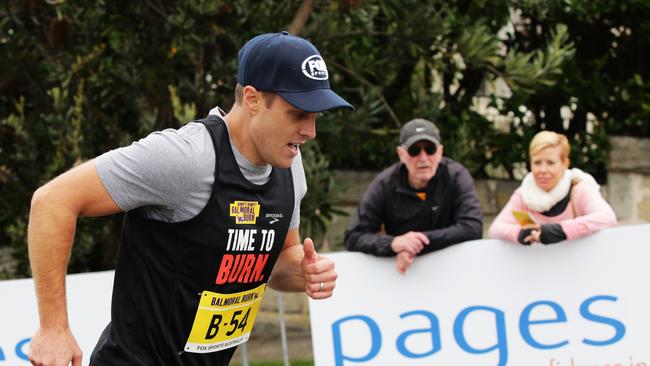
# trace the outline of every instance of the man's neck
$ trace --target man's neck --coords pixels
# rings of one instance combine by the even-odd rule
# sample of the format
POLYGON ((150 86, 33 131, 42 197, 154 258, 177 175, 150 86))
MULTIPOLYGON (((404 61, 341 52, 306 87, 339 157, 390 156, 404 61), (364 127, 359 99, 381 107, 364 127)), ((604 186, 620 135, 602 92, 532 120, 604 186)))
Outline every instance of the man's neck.
POLYGON ((237 150, 253 165, 266 165, 266 162, 261 161, 251 140, 250 136, 250 118, 242 108, 235 105, 224 117, 232 143, 237 150))
POLYGON ((422 190, 424 190, 427 186, 429 182, 428 180, 419 180, 414 177, 411 177, 409 174, 408 180, 409 186, 415 190, 417 191, 422 190))

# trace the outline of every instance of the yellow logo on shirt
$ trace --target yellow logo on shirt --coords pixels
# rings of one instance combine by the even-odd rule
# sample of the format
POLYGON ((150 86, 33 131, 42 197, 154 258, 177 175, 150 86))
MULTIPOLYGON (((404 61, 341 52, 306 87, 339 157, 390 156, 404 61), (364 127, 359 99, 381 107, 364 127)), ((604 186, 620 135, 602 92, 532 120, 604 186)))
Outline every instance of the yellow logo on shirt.
POLYGON ((260 204, 255 201, 236 201, 230 204, 230 216, 235 218, 235 224, 255 224, 260 211, 260 204))

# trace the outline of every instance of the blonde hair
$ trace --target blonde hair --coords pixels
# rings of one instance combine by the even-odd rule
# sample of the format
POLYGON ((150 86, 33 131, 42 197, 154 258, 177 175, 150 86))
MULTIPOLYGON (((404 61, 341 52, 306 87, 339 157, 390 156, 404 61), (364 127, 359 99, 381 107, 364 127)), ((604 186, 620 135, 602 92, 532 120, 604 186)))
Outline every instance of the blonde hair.
POLYGON ((539 131, 533 138, 530 144, 529 149, 529 156, 531 157, 538 153, 545 148, 550 147, 560 146, 562 149, 561 153, 561 157, 563 161, 568 159, 570 151, 570 146, 567 138, 565 135, 550 131, 539 131))

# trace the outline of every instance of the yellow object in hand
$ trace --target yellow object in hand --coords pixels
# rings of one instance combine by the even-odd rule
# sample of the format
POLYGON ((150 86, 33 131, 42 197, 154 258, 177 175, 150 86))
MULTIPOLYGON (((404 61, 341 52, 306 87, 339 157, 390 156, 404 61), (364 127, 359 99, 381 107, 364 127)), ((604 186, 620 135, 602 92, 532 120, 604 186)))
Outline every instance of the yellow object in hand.
POLYGON ((531 216, 529 212, 525 211, 512 210, 512 213, 517 222, 523 227, 529 225, 534 225, 537 223, 535 219, 531 216))

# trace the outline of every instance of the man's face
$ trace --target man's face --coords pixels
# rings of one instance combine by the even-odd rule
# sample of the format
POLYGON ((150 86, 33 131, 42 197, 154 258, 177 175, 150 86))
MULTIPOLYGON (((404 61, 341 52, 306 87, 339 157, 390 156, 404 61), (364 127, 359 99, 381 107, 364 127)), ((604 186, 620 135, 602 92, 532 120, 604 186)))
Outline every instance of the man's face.
POLYGON ((316 137, 316 121, 317 113, 303 111, 286 102, 282 97, 276 95, 269 106, 262 102, 258 111, 253 117, 250 132, 253 145, 261 162, 268 163, 276 167, 283 168, 290 167, 293 159, 298 153, 299 146, 316 137))
POLYGON ((409 178, 408 176, 409 184, 415 189, 420 189, 425 188, 428 183, 435 175, 443 155, 443 144, 436 145, 429 141, 421 140, 412 145, 408 150, 402 146, 398 146, 397 151, 400 161, 407 167, 409 178))

